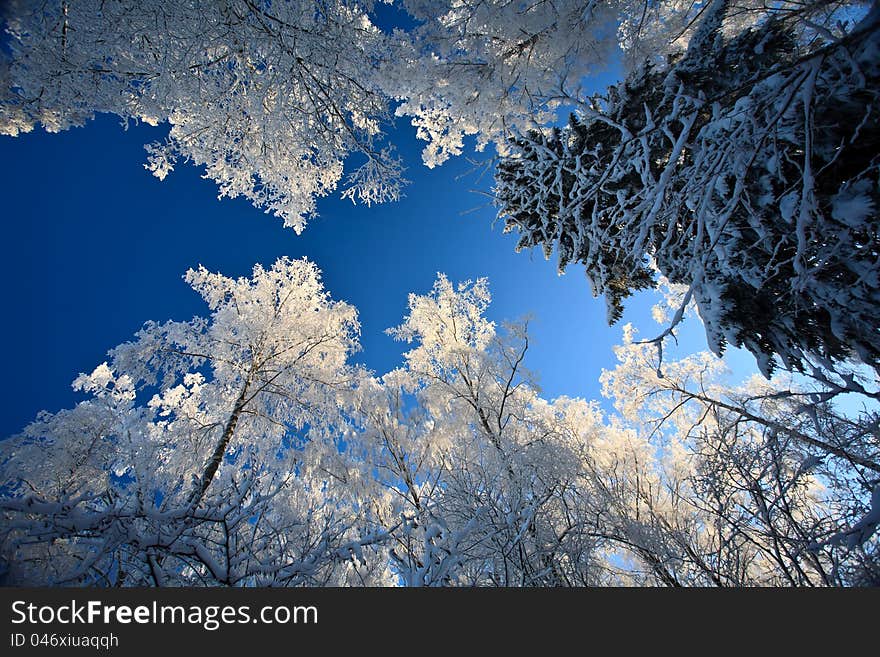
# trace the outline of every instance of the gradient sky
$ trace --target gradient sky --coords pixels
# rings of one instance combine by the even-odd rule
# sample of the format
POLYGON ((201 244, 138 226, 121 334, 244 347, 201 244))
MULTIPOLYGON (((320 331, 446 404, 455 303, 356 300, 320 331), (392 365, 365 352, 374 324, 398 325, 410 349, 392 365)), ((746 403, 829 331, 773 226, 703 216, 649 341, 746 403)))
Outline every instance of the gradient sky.
MULTIPOLYGON (((420 164, 421 145, 408 124, 401 122, 390 136, 408 164, 406 198, 398 202, 369 208, 333 197, 319 202, 319 214, 300 237, 242 199, 218 201, 216 183, 201 178, 201 170, 183 163, 161 183, 143 168, 145 143, 164 137, 167 127, 131 126, 125 131, 116 117, 100 116, 85 127, 51 135, 39 130, 16 138, 0 137, 0 189, 4 202, 2 275, 7 287, 1 343, 6 345, 0 423, 0 437, 16 433, 42 409, 53 411, 73 405, 81 397, 69 388, 73 378, 103 362, 109 349, 129 339, 145 320, 185 320, 208 309, 180 278, 187 269, 200 264, 229 276, 249 275, 255 262, 270 266, 279 256, 307 257, 317 263, 332 297, 354 304, 360 311, 363 350, 355 359, 380 373, 399 365, 405 347, 382 332, 402 322, 409 292, 429 292, 438 271, 455 281, 488 276, 493 297, 489 317, 497 321, 531 315, 532 344, 525 364, 537 372, 544 395, 600 398, 598 375, 615 364, 612 346, 620 341, 620 326, 606 326, 604 301, 592 298, 581 268, 571 267, 562 278, 539 251, 515 253, 516 234, 505 234, 485 193, 492 185, 491 172, 475 175, 472 164, 461 156, 432 171, 420 164)), ((658 330, 650 320, 650 298, 644 295, 630 303, 622 322, 634 322, 646 337, 658 330)), ((703 349, 700 326, 693 326, 683 342, 687 348, 703 349)))

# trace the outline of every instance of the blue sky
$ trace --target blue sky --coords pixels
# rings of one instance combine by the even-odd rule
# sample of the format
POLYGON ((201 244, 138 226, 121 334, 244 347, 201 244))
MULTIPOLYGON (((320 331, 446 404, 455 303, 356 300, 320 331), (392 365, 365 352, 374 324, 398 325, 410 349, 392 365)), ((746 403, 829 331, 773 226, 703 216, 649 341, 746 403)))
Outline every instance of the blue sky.
MULTIPOLYGON (((16 138, 0 137, 0 192, 4 195, 5 244, 0 262, 7 292, 1 342, 7 346, 2 389, 1 436, 16 433, 42 409, 53 411, 73 405, 80 397, 69 388, 73 379, 104 361, 107 350, 129 339, 145 320, 185 320, 208 309, 180 278, 187 268, 201 264, 230 276, 249 275, 255 262, 271 265, 279 256, 307 257, 319 265, 331 296, 354 304, 360 311, 363 351, 355 358, 380 373, 399 365, 406 345, 394 342, 383 330, 402 321, 409 292, 426 293, 440 271, 455 282, 487 275, 494 298, 489 317, 497 321, 532 315, 529 367, 537 372, 546 398, 562 395, 598 398, 600 369, 614 367, 613 345, 620 341, 620 326, 606 326, 604 301, 592 298, 581 268, 572 267, 560 278, 554 261, 545 261, 540 251, 515 253, 516 235, 504 233, 484 192, 491 187, 491 172, 478 178, 471 163, 461 157, 431 171, 422 165, 414 129, 401 121, 390 136, 408 164, 406 197, 399 202, 367 208, 335 197, 319 202, 319 215, 300 236, 241 199, 217 201, 217 187, 195 167, 183 163, 162 183, 143 168, 145 143, 161 138, 167 129, 132 125, 125 131, 115 117, 101 116, 84 127, 52 135, 39 130, 16 138)), ((623 319, 652 332, 648 297, 631 302, 623 319)), ((700 349, 699 330, 692 331, 687 346, 700 349)))
POLYGON ((16 138, 0 137, 5 224, 2 274, 8 285, 2 340, 7 346, 0 431, 4 436, 17 431, 41 409, 54 410, 72 405, 77 398, 68 385, 78 372, 89 371, 105 359, 106 350, 130 338, 145 320, 185 319, 208 310, 180 277, 187 268, 201 264, 230 276, 248 275, 256 261, 269 265, 279 256, 308 257, 319 265, 332 296, 355 304, 361 313, 363 350, 357 358, 379 372, 396 366, 405 347, 382 333, 402 321, 408 292, 428 292, 439 270, 455 280, 489 276, 493 296, 493 320, 534 314, 531 367, 540 371, 546 393, 596 396, 599 369, 612 363, 611 347, 620 330, 604 326, 604 303, 592 299, 582 274, 574 269, 561 278, 540 253, 514 253, 515 235, 505 235, 485 197, 470 190, 490 187, 492 175, 459 177, 474 168, 463 157, 431 171, 421 165, 413 129, 404 124, 391 136, 409 165, 407 196, 401 202, 367 208, 334 197, 322 200, 318 216, 300 237, 242 199, 218 201, 216 186, 192 166, 182 165, 162 183, 143 168, 144 144, 164 135, 164 129, 135 125, 124 131, 115 117, 101 116, 84 127, 53 135, 38 131, 16 138))
MULTIPOLYGON (((368 208, 334 197, 319 201, 319 214, 300 237, 242 199, 217 201, 217 186, 196 167, 183 163, 161 183, 144 169, 144 144, 164 138, 167 126, 130 125, 124 130, 116 117, 101 115, 84 127, 50 135, 39 129, 17 138, 0 137, 0 191, 4 198, 5 236, 0 271, 7 283, 6 317, 0 337, 6 346, 5 375, 0 380, 0 437, 16 433, 40 411, 71 407, 80 397, 69 386, 79 372, 89 372, 106 359, 107 350, 129 339, 145 321, 185 320, 208 312, 198 295, 181 280, 185 271, 200 264, 229 276, 249 275, 255 262, 270 266, 279 256, 306 257, 318 263, 331 296, 354 304, 360 312, 363 350, 355 358, 380 374, 400 364, 407 345, 395 342, 383 331, 402 322, 409 292, 427 293, 439 271, 456 281, 488 276, 494 300, 488 315, 495 321, 531 316, 528 367, 537 373, 545 397, 564 395, 600 398, 598 375, 615 364, 612 346, 620 341, 620 326, 607 327, 604 301, 592 297, 580 266, 558 277, 555 261, 545 261, 540 251, 515 253, 516 234, 505 234, 485 193, 492 185, 491 170, 478 177, 471 162, 463 156, 431 171, 422 165, 414 128, 400 120, 389 136, 405 160, 410 184, 402 201, 368 208)), ((650 319, 651 298, 644 294, 630 303, 622 322, 634 322, 646 336, 656 330, 650 319)), ((401 25, 401 14, 381 5, 377 20, 382 26, 401 25)), ((700 327, 693 326, 684 341, 686 349, 704 348, 700 327)), ((619 66, 592 81, 600 90, 620 77, 619 66)), ((485 163, 489 154, 468 154, 485 163)))

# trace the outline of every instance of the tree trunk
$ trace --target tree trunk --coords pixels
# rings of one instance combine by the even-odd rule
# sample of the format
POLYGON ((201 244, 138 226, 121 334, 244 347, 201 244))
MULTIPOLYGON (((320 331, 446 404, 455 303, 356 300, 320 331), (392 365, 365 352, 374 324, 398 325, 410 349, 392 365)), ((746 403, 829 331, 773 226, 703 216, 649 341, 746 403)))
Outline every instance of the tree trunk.
POLYGON ((235 403, 232 413, 227 421, 219 441, 199 480, 198 486, 193 490, 188 501, 189 505, 193 508, 197 506, 204 496, 218 470, 233 435, 242 411, 248 400, 246 396, 250 386, 250 379, 247 379, 235 403))

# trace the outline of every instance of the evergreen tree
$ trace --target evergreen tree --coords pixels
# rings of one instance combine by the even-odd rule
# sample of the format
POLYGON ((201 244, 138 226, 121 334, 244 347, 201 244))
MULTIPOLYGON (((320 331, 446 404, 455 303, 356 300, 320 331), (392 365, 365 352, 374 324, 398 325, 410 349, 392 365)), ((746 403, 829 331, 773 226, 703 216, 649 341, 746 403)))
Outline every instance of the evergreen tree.
POLYGON ((514 153, 502 159, 496 177, 496 198, 507 229, 521 232, 519 248, 541 245, 547 257, 558 248, 560 270, 572 262, 584 264, 595 295, 605 294, 611 323, 621 317, 623 298, 652 284, 652 264, 673 283, 688 285, 687 301, 696 300, 713 351, 720 354, 728 343, 751 350, 766 376, 775 368, 774 355, 788 368, 803 369, 811 359, 825 366, 853 357, 880 370, 878 251, 878 102, 878 11, 874 11, 841 38, 805 33, 803 26, 773 18, 726 39, 721 30, 725 2, 713 3, 683 56, 671 58, 666 67, 647 64, 570 118, 568 126, 545 133, 531 132, 513 140, 514 153))

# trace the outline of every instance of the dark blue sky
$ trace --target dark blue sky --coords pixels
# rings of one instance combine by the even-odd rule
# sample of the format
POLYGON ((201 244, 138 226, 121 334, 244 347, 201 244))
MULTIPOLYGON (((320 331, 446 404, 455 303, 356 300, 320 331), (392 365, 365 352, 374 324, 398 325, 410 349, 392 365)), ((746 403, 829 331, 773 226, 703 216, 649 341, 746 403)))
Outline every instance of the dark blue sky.
MULTIPOLYGON (((405 348, 382 332, 402 320, 409 291, 426 293, 440 270, 455 281, 488 275, 494 298, 490 317, 499 320, 534 314, 529 366, 539 372, 544 394, 551 398, 562 394, 597 397, 600 368, 614 365, 612 345, 619 341, 620 327, 606 327, 604 302, 592 299, 582 272, 574 267, 561 278, 539 252, 515 254, 516 235, 504 233, 485 197, 470 190, 490 188, 492 175, 460 177, 473 168, 463 157, 431 171, 421 165, 414 129, 402 123, 391 137, 407 161, 410 183, 401 202, 369 208, 331 197, 319 203, 319 215, 300 237, 242 199, 217 201, 217 188, 194 167, 183 163, 162 183, 145 171, 143 145, 162 136, 165 129, 137 125, 123 131, 117 119, 103 115, 85 127, 51 135, 39 130, 17 138, 0 137, 5 232, 2 267, 7 293, 2 341, 7 347, 2 384, 1 436, 17 432, 40 411, 69 407, 78 399, 68 386, 79 372, 90 371, 103 360, 108 349, 130 338, 145 320, 187 319, 208 310, 180 278, 187 268, 201 264, 230 276, 248 275, 256 261, 269 266, 278 256, 309 257, 319 265, 332 296, 355 304, 361 313, 363 350, 357 358, 378 372, 397 366, 405 348)), ((632 308, 625 321, 647 317, 647 303, 632 308)))
MULTIPOLYGON (((545 261, 540 251, 515 254, 516 234, 505 235, 485 194, 492 185, 491 171, 479 178, 463 156, 431 171, 422 165, 414 129, 401 120, 389 136, 408 165, 406 198, 399 202, 367 208, 333 197, 318 202, 319 215, 300 237, 242 199, 218 201, 216 183, 201 178, 202 170, 183 163, 161 183, 144 169, 144 144, 163 138, 168 127, 122 126, 117 118, 103 115, 82 128, 51 135, 39 129, 17 138, 0 137, 0 179, 5 235, 0 271, 7 282, 6 312, 0 337, 7 348, 0 393, 0 437, 16 433, 42 409, 53 411, 73 405, 80 397, 71 390, 70 381, 104 361, 108 350, 131 337, 144 321, 184 320, 208 312, 201 300, 180 278, 187 269, 200 264, 229 276, 249 275, 255 262, 270 266, 279 256, 306 257, 318 263, 331 296, 354 304, 360 312, 363 351, 355 358, 380 374, 400 364, 406 345, 394 342, 383 330, 401 323, 409 292, 426 293, 440 271, 455 282, 487 275, 493 295, 490 318, 498 321, 531 315, 528 367, 537 372, 545 397, 564 395, 600 398, 598 377, 602 369, 615 366, 612 346, 620 341, 620 326, 606 326, 604 301, 592 298, 581 268, 573 267, 559 278, 555 261, 545 261)), ((631 301, 623 318, 653 335, 648 295, 631 301)), ((382 28, 411 25, 408 16, 379 4, 376 20, 382 28)), ((597 91, 621 78, 619 62, 589 82, 597 91)), ((691 326, 683 342, 686 349, 705 348, 700 326, 691 326)), ((484 161, 488 155, 468 153, 484 161)))

